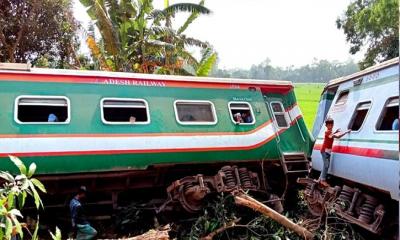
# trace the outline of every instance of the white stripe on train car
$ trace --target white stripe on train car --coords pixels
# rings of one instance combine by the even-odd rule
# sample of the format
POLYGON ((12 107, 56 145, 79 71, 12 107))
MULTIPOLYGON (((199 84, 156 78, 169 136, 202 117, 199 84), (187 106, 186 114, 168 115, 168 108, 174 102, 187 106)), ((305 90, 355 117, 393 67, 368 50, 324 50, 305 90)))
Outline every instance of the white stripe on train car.
POLYGON ((0 153, 22 153, 27 152, 31 153, 38 152, 60 152, 79 151, 132 150, 147 150, 180 149, 189 149, 214 148, 245 147, 255 145, 274 135, 274 130, 272 124, 268 124, 257 131, 246 135, 220 135, 176 136, 153 136, 109 137, 66 137, 26 138, 8 138, 0 139, 0 153))
MULTIPOLYGON (((248 134, 234 135, 230 134, 224 135, 198 135, 180 136, 182 135, 162 136, 145 136, 141 135, 135 136, 99 137, 38 137, 32 138, 28 137, 6 138, 0 138, 0 154, 42 153, 49 152, 55 153, 60 152, 112 151, 143 150, 158 150, 175 149, 180 150, 190 149, 223 148, 242 148, 251 147, 261 143, 273 137, 276 133, 273 124, 269 123, 256 131, 248 134)), ((291 114, 298 114, 301 113, 296 104, 291 110, 291 114)), ((298 115, 294 117, 292 124, 297 120, 302 115, 298 115)))
MULTIPOLYGON (((337 153, 333 153, 332 156, 329 171, 330 174, 346 179, 364 184, 370 186, 372 182, 375 188, 389 192, 393 199, 399 200, 398 189, 398 180, 397 182, 399 171, 399 164, 397 160, 385 160, 381 158, 377 158, 352 155, 337 153)), ((321 171, 322 167, 322 161, 313 161, 313 168, 321 171)), ((321 158, 321 152, 313 150, 312 159, 321 158)))

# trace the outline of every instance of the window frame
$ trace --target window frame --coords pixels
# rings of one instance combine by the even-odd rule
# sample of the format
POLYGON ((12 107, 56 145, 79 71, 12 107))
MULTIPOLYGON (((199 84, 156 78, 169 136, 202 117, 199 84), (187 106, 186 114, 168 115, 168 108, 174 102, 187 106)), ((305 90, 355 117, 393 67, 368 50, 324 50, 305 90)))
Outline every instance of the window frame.
POLYGON ((249 102, 241 101, 232 101, 228 102, 228 110, 230 117, 231 121, 236 125, 254 125, 256 122, 255 116, 251 105, 249 102), (252 116, 253 121, 250 123, 236 123, 236 122, 233 117, 231 110, 231 104, 245 104, 249 106, 250 112, 252 116))
POLYGON ((386 113, 385 108, 386 110, 386 105, 388 104, 390 100, 395 98, 399 98, 399 106, 398 106, 400 109, 400 100, 399 96, 391 96, 387 98, 387 99, 384 103, 383 107, 375 125, 375 127, 374 131, 378 133, 396 133, 400 130, 378 130, 377 128, 382 122, 383 118, 382 118, 385 113, 386 113))
POLYGON ((335 106, 339 106, 346 105, 347 102, 349 97, 350 91, 348 90, 342 90, 338 95, 338 97, 335 102, 334 105, 335 106), (345 102, 343 103, 337 103, 341 95, 345 93, 347 93, 347 98, 345 102))
POLYGON ((105 97, 100 100, 100 104, 101 120, 103 124, 110 125, 147 125, 151 123, 149 107, 148 103, 145 99, 135 98, 121 98, 109 97, 105 97), (104 117, 104 101, 109 101, 107 100, 116 101, 140 101, 144 103, 146 110, 147 117, 147 121, 143 122, 136 122, 132 123, 128 121, 124 122, 113 122, 107 121, 104 117))
MULTIPOLYGON (((274 119, 274 123, 277 128, 282 129, 286 129, 290 128, 291 122, 291 120, 287 113, 285 108, 282 102, 280 101, 271 101, 269 104, 274 119), (287 126, 285 127, 281 127, 278 125, 278 121, 276 119, 272 104, 274 103, 278 103, 281 106, 283 111, 283 115, 287 124, 287 126)), ((280 111, 279 113, 281 113, 280 111)))
POLYGON ((355 117, 356 111, 357 113, 357 108, 362 104, 366 103, 370 103, 370 105, 368 109, 367 114, 366 114, 362 124, 358 130, 357 131, 353 130, 351 130, 351 133, 356 133, 360 132, 363 128, 368 117, 373 106, 373 101, 370 99, 366 100, 365 100, 357 102, 354 109, 353 110, 352 117, 350 119, 349 123, 347 125, 347 129, 351 129, 350 126, 351 122, 352 124, 355 117))
POLYGON ((173 104, 174 108, 175 116, 176 121, 181 125, 215 125, 218 123, 218 119, 215 108, 214 103, 210 101, 206 100, 186 100, 178 99, 180 100, 175 100, 173 104), (191 121, 187 121, 183 122, 179 120, 179 118, 177 108, 177 103, 187 103, 191 104, 200 103, 206 103, 211 105, 212 112, 214 119, 214 121, 212 122, 207 122, 191 121))
MULTIPOLYGON (((71 118, 71 107, 70 100, 68 97, 64 96, 42 95, 21 95, 17 97, 16 98, 14 104, 14 121, 19 124, 24 125, 65 125, 70 124, 71 118), (61 122, 21 122, 18 118, 18 113, 19 107, 18 109, 19 104, 19 100, 24 98, 39 99, 61 99, 66 100, 67 106, 67 118, 65 121, 61 122)), ((44 105, 35 104, 35 106, 55 106, 51 104, 42 104, 44 105)))

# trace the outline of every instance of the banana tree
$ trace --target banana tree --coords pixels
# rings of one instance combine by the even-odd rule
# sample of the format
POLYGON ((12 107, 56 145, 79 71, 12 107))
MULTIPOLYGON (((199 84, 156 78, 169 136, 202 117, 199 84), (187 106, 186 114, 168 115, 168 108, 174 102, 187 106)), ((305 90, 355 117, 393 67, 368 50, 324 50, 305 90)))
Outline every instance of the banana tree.
POLYGON ((156 71, 166 74, 175 74, 183 71, 184 64, 197 64, 196 60, 186 49, 187 46, 198 46, 204 49, 208 47, 208 44, 196 39, 188 37, 183 33, 194 20, 201 14, 209 14, 210 12, 204 5, 204 0, 200 4, 182 3, 170 5, 166 1, 166 7, 162 10, 153 9, 152 0, 80 0, 83 5, 87 7, 87 13, 95 23, 101 35, 101 39, 96 41, 94 35, 94 31, 89 31, 87 42, 93 57, 99 64, 101 69, 115 71, 129 71, 151 73, 156 71), (173 30, 171 22, 175 15, 180 12, 191 12, 190 16, 178 30, 173 30))

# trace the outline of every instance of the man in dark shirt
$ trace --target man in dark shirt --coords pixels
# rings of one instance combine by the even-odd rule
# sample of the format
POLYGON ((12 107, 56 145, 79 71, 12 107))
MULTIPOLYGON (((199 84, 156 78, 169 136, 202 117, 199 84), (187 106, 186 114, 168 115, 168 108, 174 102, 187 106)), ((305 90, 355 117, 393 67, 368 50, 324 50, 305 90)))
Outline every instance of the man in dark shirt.
POLYGON ((86 197, 86 193, 87 191, 85 186, 81 186, 78 192, 72 200, 71 200, 69 205, 71 214, 72 226, 77 232, 76 240, 88 240, 92 239, 97 235, 97 231, 92 227, 90 225, 86 218, 82 204, 82 202, 86 197))

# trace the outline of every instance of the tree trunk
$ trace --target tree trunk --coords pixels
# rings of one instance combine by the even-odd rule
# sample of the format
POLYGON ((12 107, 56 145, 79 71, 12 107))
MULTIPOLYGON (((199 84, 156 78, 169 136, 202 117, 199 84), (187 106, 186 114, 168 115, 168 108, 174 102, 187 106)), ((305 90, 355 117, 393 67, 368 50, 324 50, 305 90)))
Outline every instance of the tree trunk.
POLYGON ((171 226, 167 225, 162 228, 163 229, 157 230, 152 229, 145 233, 141 235, 135 236, 130 238, 126 238, 126 240, 170 240, 168 232, 170 231, 170 227, 171 226))
POLYGON ((242 193, 240 193, 234 196, 235 202, 237 205, 241 205, 247 207, 248 207, 269 217, 280 224, 296 233, 297 234, 307 240, 310 240, 314 238, 314 234, 311 233, 311 232, 304 228, 292 222, 291 220, 280 214, 274 210, 252 198, 242 193))
POLYGON ((8 57, 8 61, 11 63, 15 63, 14 48, 9 46, 7 47, 8 57))

